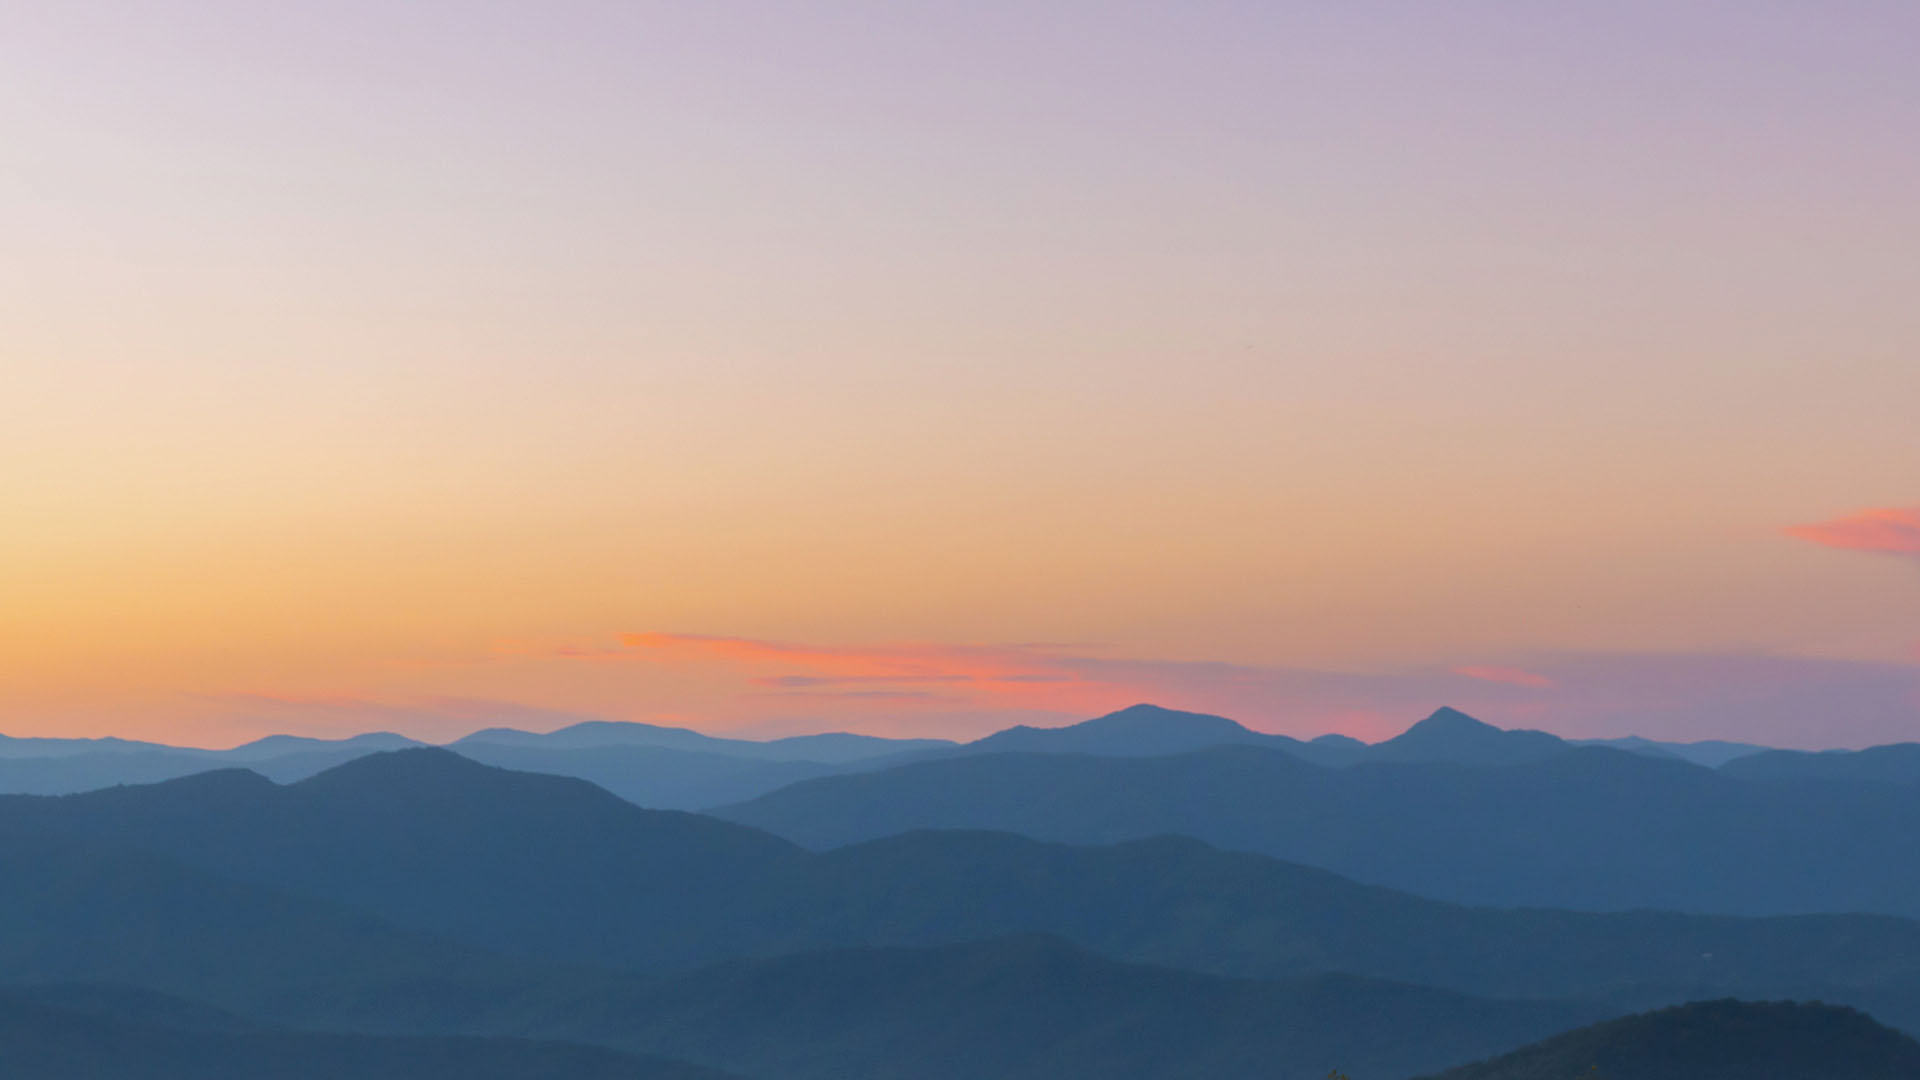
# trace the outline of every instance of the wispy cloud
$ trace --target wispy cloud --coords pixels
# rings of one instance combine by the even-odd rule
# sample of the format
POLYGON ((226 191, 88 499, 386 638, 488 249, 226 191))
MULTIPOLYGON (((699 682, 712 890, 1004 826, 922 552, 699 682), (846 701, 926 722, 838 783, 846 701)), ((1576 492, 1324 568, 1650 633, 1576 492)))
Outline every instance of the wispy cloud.
POLYGON ((712 689, 686 723, 699 728, 793 732, 839 729, 971 737, 1014 723, 1063 724, 1143 701, 1229 716, 1257 729, 1307 737, 1333 731, 1374 739, 1391 736, 1439 705, 1450 704, 1504 726, 1541 727, 1571 736, 1643 735, 1676 739, 1731 738, 1805 746, 1863 745, 1920 738, 1920 665, 1842 661, 1745 653, 1703 654, 1560 653, 1373 671, 1337 671, 1096 655, 1050 646, 895 643, 840 645, 652 632, 622 635, 595 645, 546 650, 544 656, 632 668, 637 687, 658 675, 695 680, 712 689))
POLYGON ((1920 507, 1869 509, 1828 521, 1791 527, 1785 530, 1788 535, 1827 547, 1845 550, 1920 557, 1920 507))
POLYGON ((618 636, 618 655, 663 663, 718 662, 753 672, 746 680, 753 685, 791 691, 835 689, 841 696, 893 701, 897 703, 975 701, 1023 708, 1057 705, 1062 688, 1088 681, 1071 666, 1073 658, 1057 654, 1051 646, 906 643, 854 646, 827 646, 731 637, 639 631, 618 636), (938 685, 944 693, 908 693, 909 688, 938 685))
POLYGON ((893 684, 963 684, 975 681, 975 676, 964 674, 926 674, 890 676, 837 676, 783 675, 754 677, 750 680, 754 685, 782 688, 831 687, 878 683, 893 684))

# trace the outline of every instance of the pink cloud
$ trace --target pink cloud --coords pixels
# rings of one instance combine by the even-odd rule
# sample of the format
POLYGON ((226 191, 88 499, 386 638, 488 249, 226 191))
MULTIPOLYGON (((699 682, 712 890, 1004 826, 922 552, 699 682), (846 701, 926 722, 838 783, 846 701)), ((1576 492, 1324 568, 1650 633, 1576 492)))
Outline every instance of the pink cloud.
POLYGON ((1451 704, 1497 725, 1540 727, 1574 737, 1639 734, 1662 739, 1734 738, 1805 747, 1864 745, 1920 738, 1920 664, 1851 662, 1753 654, 1541 654, 1510 666, 1477 664, 1366 671, 1334 671, 1101 655, 1058 647, 937 643, 821 644, 648 632, 564 649, 516 649, 518 657, 604 666, 597 679, 607 687, 629 686, 610 708, 622 713, 641 705, 689 712, 689 725, 706 730, 839 731, 972 737, 1018 722, 1044 726, 1068 723, 1141 702, 1227 716, 1258 730, 1308 737, 1334 731, 1373 740, 1393 735, 1440 704, 1451 704))
POLYGON ((1911 556, 1920 556, 1920 507, 1872 509, 1824 522, 1790 527, 1785 531, 1788 535, 1827 547, 1847 550, 1911 556))
POLYGON ((1547 676, 1516 668, 1493 666, 1463 666, 1452 669, 1454 674, 1484 681, 1516 686, 1541 689, 1554 688, 1557 684, 1555 680, 1547 676))
POLYGON ((1148 689, 1114 681, 1090 679, 1074 667, 1075 658, 1043 645, 975 645, 944 643, 890 643, 855 645, 821 645, 719 636, 653 632, 619 634, 615 650, 573 647, 565 655, 604 659, 610 655, 677 666, 721 665, 744 671, 747 684, 787 691, 836 691, 839 700, 951 702, 985 707, 1087 714, 1134 703, 1148 689), (906 690, 929 685, 944 687, 945 693, 908 696, 906 690))

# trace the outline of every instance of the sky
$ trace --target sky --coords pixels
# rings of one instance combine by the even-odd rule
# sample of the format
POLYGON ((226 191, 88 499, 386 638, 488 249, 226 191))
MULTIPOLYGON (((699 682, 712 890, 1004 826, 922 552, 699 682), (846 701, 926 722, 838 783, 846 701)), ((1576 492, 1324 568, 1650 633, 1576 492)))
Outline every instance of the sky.
POLYGON ((1338 3, 1110 0, 843 2, 0 2, 0 732, 230 744, 273 731, 333 736, 382 727, 437 739, 500 723, 542 729, 593 716, 763 736, 833 729, 970 738, 1013 722, 1063 723, 1142 700, 1224 713, 1265 731, 1388 735, 1442 703, 1563 734, 1746 739, 1803 747, 1920 740, 1920 64, 1920 6, 1899 2, 1338 3))

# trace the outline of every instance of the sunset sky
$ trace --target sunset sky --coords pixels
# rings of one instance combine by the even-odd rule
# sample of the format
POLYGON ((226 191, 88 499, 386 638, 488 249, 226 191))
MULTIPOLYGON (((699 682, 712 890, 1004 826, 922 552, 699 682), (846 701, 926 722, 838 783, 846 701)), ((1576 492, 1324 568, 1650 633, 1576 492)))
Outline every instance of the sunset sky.
POLYGON ((837 729, 971 737, 1013 722, 1061 723, 1142 700, 1225 713, 1264 731, 1388 735, 1441 704, 1568 734, 1747 739, 1819 747, 1920 739, 1920 9, 1908 0, 1551 3, 1003 2, 47 2, 0 2, 0 733, 123 736, 222 746, 277 730, 330 736, 383 727, 437 740, 498 723, 542 729, 594 716, 766 735, 837 729))

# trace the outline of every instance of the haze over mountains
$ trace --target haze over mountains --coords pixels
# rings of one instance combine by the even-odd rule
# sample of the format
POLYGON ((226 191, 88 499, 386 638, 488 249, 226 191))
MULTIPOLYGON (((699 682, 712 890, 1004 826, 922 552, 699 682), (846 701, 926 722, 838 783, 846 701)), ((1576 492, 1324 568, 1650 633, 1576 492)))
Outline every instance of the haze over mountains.
MULTIPOLYGON (((378 735, 340 744, 270 739, 199 763, 246 759, 286 775, 289 759, 349 758, 287 784, 235 767, 77 794, 0 796, 0 992, 0 1032, 16 1013, 52 1035, 15 1042, 75 1076, 141 1055, 151 1077, 187 1075, 196 1061, 260 1062, 279 1052, 340 1067, 506 1077, 577 1066, 581 1076, 736 1076, 762 1079, 1163 1076, 1408 1078, 1486 1059, 1631 1010, 1717 998, 1827 1000, 1920 1031, 1920 922, 1909 921, 1920 878, 1898 842, 1920 809, 1920 789, 1883 764, 1902 753, 1749 755, 1715 771, 1655 746, 1624 750, 1493 728, 1449 709, 1378 745, 1260 735, 1224 719, 1142 706, 1064 729, 1015 728, 968 745, 827 737, 747 744, 637 725, 586 725, 545 736, 493 730, 441 749, 378 735), (782 768, 798 779, 710 815, 644 807, 614 791, 649 770, 709 793, 782 768), (1867 780, 1805 774, 1853 760, 1867 780), (493 1046, 495 1072, 460 1072, 493 1046), (602 769, 607 785, 559 773, 602 769)), ((6 759, 15 765, 171 754, 167 749, 118 744, 6 759)))

